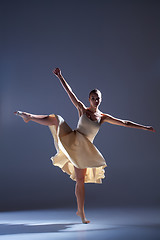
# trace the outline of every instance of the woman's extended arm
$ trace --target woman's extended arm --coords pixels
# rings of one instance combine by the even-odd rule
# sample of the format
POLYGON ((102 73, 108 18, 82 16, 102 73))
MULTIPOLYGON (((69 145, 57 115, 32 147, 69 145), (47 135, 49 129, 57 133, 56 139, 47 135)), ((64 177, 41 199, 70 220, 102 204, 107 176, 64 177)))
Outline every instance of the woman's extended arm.
POLYGON ((85 107, 83 103, 79 100, 73 92, 71 88, 68 83, 67 83, 63 77, 59 68, 55 68, 57 69, 53 70, 53 72, 59 79, 63 87, 67 93, 72 102, 76 108, 80 110, 81 109, 85 107))
POLYGON ((155 128, 154 130, 152 126, 147 126, 141 125, 137 123, 131 122, 133 121, 119 119, 112 116, 108 114, 104 114, 102 118, 102 122, 107 122, 113 124, 122 126, 127 127, 141 129, 155 132, 155 128))

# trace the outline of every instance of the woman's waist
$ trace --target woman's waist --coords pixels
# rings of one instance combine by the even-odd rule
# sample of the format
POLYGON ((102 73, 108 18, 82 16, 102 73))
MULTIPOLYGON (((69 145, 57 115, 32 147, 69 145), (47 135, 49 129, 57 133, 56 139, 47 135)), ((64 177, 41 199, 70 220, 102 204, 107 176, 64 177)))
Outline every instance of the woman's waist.
POLYGON ((85 129, 78 128, 74 130, 76 131, 83 135, 91 141, 93 141, 97 133, 97 130, 96 132, 94 131, 95 132, 91 131, 86 131, 86 129, 85 129))

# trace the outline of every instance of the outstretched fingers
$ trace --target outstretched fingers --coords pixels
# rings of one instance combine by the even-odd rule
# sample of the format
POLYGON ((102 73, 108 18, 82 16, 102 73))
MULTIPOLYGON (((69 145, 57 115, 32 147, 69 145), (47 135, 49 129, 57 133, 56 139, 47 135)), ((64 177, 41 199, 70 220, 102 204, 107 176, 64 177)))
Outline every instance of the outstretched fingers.
POLYGON ((52 71, 56 76, 59 76, 61 74, 61 70, 58 68, 57 68, 52 71))
POLYGON ((148 126, 147 129, 149 131, 156 132, 156 131, 152 126, 148 126))

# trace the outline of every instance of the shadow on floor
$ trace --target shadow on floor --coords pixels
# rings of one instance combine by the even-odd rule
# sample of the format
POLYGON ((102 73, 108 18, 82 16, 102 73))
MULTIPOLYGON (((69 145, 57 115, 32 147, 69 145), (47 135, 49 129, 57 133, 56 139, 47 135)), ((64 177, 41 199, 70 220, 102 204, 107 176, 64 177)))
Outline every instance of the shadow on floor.
POLYGON ((38 225, 24 224, 0 224, 0 235, 22 234, 31 233, 46 233, 65 232, 73 232, 92 231, 112 230, 118 229, 127 228, 140 228, 160 229, 160 224, 150 225, 107 225, 101 224, 103 225, 93 224, 87 224, 71 223, 61 224, 57 224, 53 223, 55 224, 38 225))
POLYGON ((0 235, 20 234, 25 233, 47 233, 58 232, 62 230, 64 230, 70 227, 71 226, 75 225, 77 223, 68 223, 66 224, 55 224, 41 225, 37 225, 19 224, 0 224, 0 235))
POLYGON ((123 227, 125 226, 119 226, 99 225, 93 224, 95 225, 90 224, 72 223, 61 224, 57 224, 53 223, 55 224, 38 225, 24 224, 0 224, 0 235, 22 234, 31 233, 46 233, 65 232, 76 232, 89 231, 108 230, 114 229, 118 228, 118 229, 123 227))

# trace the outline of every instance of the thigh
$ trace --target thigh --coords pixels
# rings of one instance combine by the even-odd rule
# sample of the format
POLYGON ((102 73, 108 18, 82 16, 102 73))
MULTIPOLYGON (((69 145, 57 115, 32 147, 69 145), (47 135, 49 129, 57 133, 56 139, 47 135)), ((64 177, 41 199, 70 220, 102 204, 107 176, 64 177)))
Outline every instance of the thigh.
POLYGON ((87 169, 81 169, 74 167, 75 171, 75 172, 76 181, 84 181, 85 176, 86 172, 87 169))

